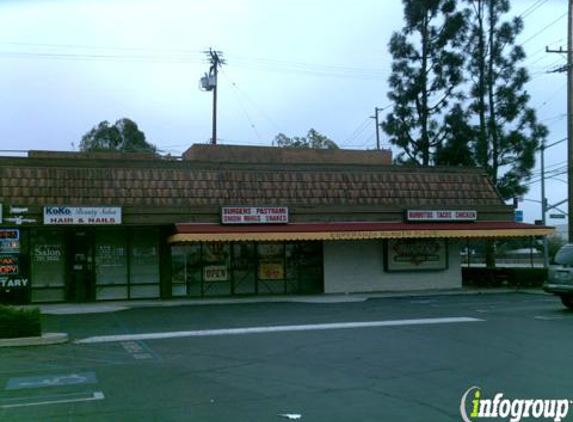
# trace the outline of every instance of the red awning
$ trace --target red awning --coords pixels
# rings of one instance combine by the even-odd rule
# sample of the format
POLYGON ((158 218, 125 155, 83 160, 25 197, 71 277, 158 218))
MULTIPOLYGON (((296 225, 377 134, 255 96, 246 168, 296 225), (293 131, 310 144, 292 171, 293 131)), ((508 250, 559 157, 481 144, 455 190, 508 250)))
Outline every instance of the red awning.
POLYGON ((344 223, 306 223, 282 225, 230 225, 208 224, 175 224, 177 233, 169 238, 169 243, 208 241, 284 241, 307 240, 353 240, 376 239, 421 238, 493 238, 543 236, 553 234, 554 228, 523 223, 507 222, 428 223, 411 223, 361 222, 346 222, 344 223))

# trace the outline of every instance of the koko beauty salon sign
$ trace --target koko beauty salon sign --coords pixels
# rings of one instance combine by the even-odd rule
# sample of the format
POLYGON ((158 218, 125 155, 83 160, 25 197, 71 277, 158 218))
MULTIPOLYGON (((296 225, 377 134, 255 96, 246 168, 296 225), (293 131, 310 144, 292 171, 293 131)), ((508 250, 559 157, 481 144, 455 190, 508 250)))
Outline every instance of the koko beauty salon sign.
POLYGON ((44 207, 44 211, 43 216, 45 225, 118 225, 122 223, 122 211, 121 207, 63 207, 56 206, 52 207, 44 207))

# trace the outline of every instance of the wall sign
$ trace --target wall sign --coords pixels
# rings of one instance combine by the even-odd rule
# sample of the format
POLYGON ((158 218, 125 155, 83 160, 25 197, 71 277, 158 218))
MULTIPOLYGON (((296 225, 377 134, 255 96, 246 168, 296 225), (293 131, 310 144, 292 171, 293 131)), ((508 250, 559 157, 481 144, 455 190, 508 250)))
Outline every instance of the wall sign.
POLYGON ((222 224, 284 224, 288 223, 288 207, 223 207, 221 212, 222 224))
POLYGON ((388 271, 409 271, 432 270, 442 270, 447 268, 447 249, 445 240, 435 239, 402 239, 398 240, 388 240, 386 263, 388 271))
POLYGON ((8 291, 13 288, 25 288, 29 287, 28 278, 18 278, 0 277, 0 289, 8 291))
POLYGON ((447 221, 452 221, 456 222, 463 221, 477 221, 477 211, 473 210, 407 210, 407 216, 406 214, 407 221, 418 221, 427 222, 438 221, 442 222, 447 221))
POLYGON ((10 242, 19 241, 19 230, 17 229, 3 229, 1 230, 0 231, 0 242, 10 242))
POLYGON ((122 223, 122 207, 56 207, 44 207, 43 219, 45 225, 118 225, 122 223))
POLYGON ((15 275, 19 274, 19 255, 0 255, 0 275, 15 275))

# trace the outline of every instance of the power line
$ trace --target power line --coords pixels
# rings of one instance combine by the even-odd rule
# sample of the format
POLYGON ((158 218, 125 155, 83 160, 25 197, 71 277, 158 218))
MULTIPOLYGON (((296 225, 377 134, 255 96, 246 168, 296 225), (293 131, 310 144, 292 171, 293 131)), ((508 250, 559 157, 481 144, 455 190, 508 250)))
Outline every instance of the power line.
POLYGON ((342 146, 346 146, 352 143, 352 141, 358 138, 370 124, 370 118, 368 117, 345 139, 341 145, 342 146))
MULTIPOLYGON (((90 61, 123 61, 185 63, 197 63, 204 62, 199 51, 179 49, 154 49, 135 47, 112 47, 89 45, 36 43, 25 43, 9 41, 0 41, 0 45, 43 49, 45 51, 0 50, 0 58, 9 59, 36 59, 90 61), (64 51, 53 51, 59 49, 64 51)), ((385 76, 385 71, 375 68, 363 68, 317 63, 313 63, 249 57, 231 54, 226 56, 232 59, 233 67, 263 71, 297 75, 323 76, 367 80, 379 80, 385 76)))
POLYGON ((534 4, 529 7, 523 12, 518 16, 523 19, 530 15, 531 14, 540 7, 548 1, 549 0, 537 0, 534 4))
POLYGON ((237 102, 243 111, 248 121, 250 126, 258 140, 262 142, 263 140, 254 123, 254 122, 251 117, 243 103, 241 101, 236 90, 235 85, 229 78, 226 72, 221 71, 221 72, 227 80, 231 86, 234 95, 237 102))
POLYGON ((533 35, 521 43, 519 43, 523 46, 524 45, 535 38, 555 24, 567 15, 568 13, 566 12, 560 16, 554 21, 549 24, 533 35))

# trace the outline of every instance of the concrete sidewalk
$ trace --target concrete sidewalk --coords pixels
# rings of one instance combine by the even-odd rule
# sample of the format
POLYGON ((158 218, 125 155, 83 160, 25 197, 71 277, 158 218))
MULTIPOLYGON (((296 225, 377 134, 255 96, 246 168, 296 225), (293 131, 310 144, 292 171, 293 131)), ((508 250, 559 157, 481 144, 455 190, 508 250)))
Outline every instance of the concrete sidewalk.
POLYGON ((449 295, 469 295, 517 293, 547 295, 541 288, 535 289, 487 288, 462 288, 460 289, 436 290, 421 290, 401 292, 383 292, 340 294, 298 295, 238 297, 213 298, 150 300, 113 301, 91 303, 70 303, 27 305, 21 308, 39 308, 42 314, 57 315, 90 314, 115 312, 135 308, 220 305, 246 304, 259 303, 283 303, 287 302, 298 303, 314 303, 318 304, 362 302, 373 298, 427 297, 449 295))

